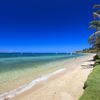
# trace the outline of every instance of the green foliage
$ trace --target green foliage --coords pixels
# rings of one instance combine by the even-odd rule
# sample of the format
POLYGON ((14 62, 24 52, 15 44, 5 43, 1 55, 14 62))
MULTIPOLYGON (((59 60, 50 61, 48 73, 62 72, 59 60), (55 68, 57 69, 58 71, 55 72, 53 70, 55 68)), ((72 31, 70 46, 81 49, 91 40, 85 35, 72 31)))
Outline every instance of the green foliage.
POLYGON ((93 28, 100 29, 100 21, 94 20, 90 22, 90 27, 88 28, 93 28))
POLYGON ((97 61, 96 59, 95 65, 100 65, 100 57, 97 61))
MULTIPOLYGON (((83 88, 85 89, 84 93, 80 98, 79 100, 100 100, 100 56, 99 55, 95 55, 97 56, 94 56, 95 66, 92 73, 90 74, 86 82, 85 83, 83 88)), ((94 12, 93 15, 96 20, 91 21, 90 24, 90 28, 96 28, 94 29, 98 30, 89 37, 89 42, 93 47, 94 48, 98 51, 99 49, 100 51, 100 18, 99 20, 100 16, 100 10, 98 10, 94 12)), ((94 5, 94 8, 100 8, 100 5, 94 5)))
POLYGON ((96 13, 100 14, 100 10, 97 10, 96 13))
MULTIPOLYGON (((98 10, 93 13, 94 18, 100 18, 100 10, 98 10)), ((100 8, 100 5, 94 5, 93 9, 94 8, 100 8)))
MULTIPOLYGON (((93 71, 89 76, 87 81, 86 81, 84 85, 85 89, 84 87, 85 90, 84 93, 80 98, 79 100, 100 100, 100 64, 99 64, 97 65, 96 65, 93 71)), ((100 62, 100 58, 98 61, 100 62)))
POLYGON ((94 62, 95 61, 99 59, 100 59, 98 55, 95 55, 93 58, 94 62))
MULTIPOLYGON (((97 31, 90 36, 88 42, 89 40, 89 42, 92 46, 94 48, 98 51, 96 52, 100 51, 100 18, 99 20, 100 16, 100 10, 98 10, 93 13, 94 18, 98 18, 97 19, 90 22, 90 27, 88 28, 93 28, 97 30, 97 31)), ((100 5, 94 5, 94 8, 100 8, 100 5)))
POLYGON ((98 50, 100 50, 100 31, 98 31, 96 32, 90 36, 88 42, 89 40, 89 42, 92 46, 93 47, 97 49, 98 50))

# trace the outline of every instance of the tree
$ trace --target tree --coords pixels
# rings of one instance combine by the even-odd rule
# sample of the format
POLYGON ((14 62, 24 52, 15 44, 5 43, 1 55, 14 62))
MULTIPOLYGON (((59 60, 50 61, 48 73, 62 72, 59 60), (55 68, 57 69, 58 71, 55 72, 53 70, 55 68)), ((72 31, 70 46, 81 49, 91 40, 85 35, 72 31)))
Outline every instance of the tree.
MULTIPOLYGON (((100 10, 96 10, 93 14, 94 18, 100 18, 100 10)), ((100 8, 100 5, 94 5, 93 8, 100 8)))
POLYGON ((90 22, 90 24, 89 28, 96 28, 94 29, 100 30, 100 21, 98 20, 94 20, 90 22))
MULTIPOLYGON (((94 48, 98 51, 100 51, 100 10, 96 10, 93 14, 94 20, 90 22, 90 27, 88 28, 92 28, 96 29, 96 32, 92 34, 89 38, 89 42, 92 46, 94 48)), ((100 8, 100 5, 94 5, 93 9, 94 8, 100 8)))
POLYGON ((98 49, 96 50, 100 50, 100 31, 98 31, 94 33, 89 37, 89 43, 92 44, 92 47, 98 49))

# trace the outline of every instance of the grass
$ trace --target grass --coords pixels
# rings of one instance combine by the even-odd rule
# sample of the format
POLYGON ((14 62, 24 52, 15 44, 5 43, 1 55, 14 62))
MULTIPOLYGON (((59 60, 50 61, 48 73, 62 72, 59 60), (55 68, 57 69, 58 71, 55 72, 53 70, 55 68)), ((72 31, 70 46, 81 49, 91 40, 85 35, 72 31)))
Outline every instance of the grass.
POLYGON ((96 59, 96 63, 92 73, 90 74, 87 80, 84 85, 84 88, 85 90, 83 94, 80 98, 79 100, 100 100, 100 63, 97 63, 100 62, 100 59, 98 59, 97 61, 96 59))

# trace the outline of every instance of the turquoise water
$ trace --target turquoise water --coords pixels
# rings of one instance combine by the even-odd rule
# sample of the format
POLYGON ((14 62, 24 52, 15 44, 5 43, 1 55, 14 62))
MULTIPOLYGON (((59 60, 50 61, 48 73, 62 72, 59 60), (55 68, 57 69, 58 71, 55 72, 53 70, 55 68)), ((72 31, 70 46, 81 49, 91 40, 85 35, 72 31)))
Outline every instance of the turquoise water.
POLYGON ((34 67, 38 67, 40 65, 50 62, 61 60, 75 57, 82 56, 82 54, 72 54, 74 55, 66 54, 39 54, 25 53, 21 54, 23 53, 1 53, 0 56, 0 73, 3 73, 8 71, 19 70, 19 69, 21 70, 27 68, 34 67))
POLYGON ((83 56, 82 54, 36 54, 22 53, 24 54, 20 53, 3 53, 1 54, 0 55, 0 94, 1 94, 8 91, 12 90, 32 81, 33 80, 41 76, 41 75, 45 75, 49 73, 53 72, 61 68, 63 68, 63 65, 66 61, 66 59, 78 57, 83 56))

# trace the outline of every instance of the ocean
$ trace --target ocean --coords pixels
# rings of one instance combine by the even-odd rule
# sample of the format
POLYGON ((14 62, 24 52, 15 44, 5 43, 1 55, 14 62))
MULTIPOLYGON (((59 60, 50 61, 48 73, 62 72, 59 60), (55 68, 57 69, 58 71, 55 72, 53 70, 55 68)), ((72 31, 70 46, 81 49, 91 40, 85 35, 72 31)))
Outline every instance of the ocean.
POLYGON ((64 67, 63 66, 64 62, 69 59, 79 57, 84 55, 82 54, 74 54, 76 53, 70 54, 60 53, 56 54, 58 53, 0 53, 0 94, 11 91, 12 90, 18 88, 23 85, 26 84, 27 84, 33 80, 38 78, 42 76, 43 75, 47 75, 47 74, 55 71, 64 67))
POLYGON ((6 73, 8 71, 18 70, 22 70, 27 68, 31 68, 40 67, 39 65, 45 64, 51 62, 62 60, 75 57, 82 56, 82 54, 62 54, 64 53, 60 54, 49 53, 45 53, 41 54, 43 53, 39 53, 33 54, 35 53, 31 54, 33 53, 0 53, 0 74, 2 73, 6 73))

